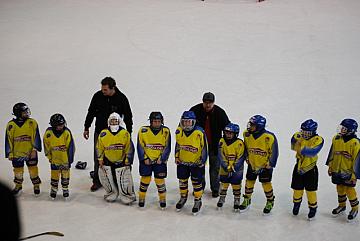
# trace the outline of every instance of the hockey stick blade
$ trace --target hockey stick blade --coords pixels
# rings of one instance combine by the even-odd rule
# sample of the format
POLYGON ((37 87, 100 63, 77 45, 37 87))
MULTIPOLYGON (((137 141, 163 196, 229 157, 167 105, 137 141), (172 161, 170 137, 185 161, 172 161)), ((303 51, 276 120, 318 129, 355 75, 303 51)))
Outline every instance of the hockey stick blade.
POLYGON ((64 234, 60 232, 53 231, 51 232, 45 232, 30 236, 18 239, 21 240, 25 240, 40 236, 45 235, 61 236, 64 236, 64 234))

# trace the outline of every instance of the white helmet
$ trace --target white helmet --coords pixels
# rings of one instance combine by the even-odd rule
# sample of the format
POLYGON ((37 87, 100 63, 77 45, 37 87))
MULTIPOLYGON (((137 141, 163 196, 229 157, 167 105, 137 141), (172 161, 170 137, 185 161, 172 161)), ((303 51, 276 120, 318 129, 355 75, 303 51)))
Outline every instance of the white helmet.
POLYGON ((110 115, 108 119, 108 127, 109 127, 111 132, 116 132, 120 129, 119 128, 123 122, 122 119, 118 113, 114 112, 111 114, 110 115))

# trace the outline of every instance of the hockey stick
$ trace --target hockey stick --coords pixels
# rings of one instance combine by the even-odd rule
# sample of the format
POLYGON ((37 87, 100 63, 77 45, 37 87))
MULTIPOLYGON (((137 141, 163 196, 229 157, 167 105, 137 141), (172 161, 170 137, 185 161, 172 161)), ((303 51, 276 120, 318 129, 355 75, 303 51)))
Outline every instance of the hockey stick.
POLYGON ((18 239, 21 240, 25 240, 40 236, 45 235, 61 236, 64 236, 64 234, 60 232, 53 231, 51 232, 45 232, 30 236, 18 239))

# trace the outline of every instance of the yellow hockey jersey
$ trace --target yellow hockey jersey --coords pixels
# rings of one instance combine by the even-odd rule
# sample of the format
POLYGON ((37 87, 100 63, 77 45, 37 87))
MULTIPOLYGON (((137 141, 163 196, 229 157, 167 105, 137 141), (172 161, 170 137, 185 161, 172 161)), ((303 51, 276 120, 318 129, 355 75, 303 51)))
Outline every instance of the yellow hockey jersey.
POLYGON ((278 147, 277 140, 274 134, 268 131, 264 131, 260 133, 254 133, 252 134, 245 130, 243 134, 244 138, 244 142, 247 154, 248 163, 255 172, 269 165, 272 167, 276 166, 278 155, 278 147))
POLYGON ((134 153, 133 146, 130 135, 128 131, 122 128, 118 132, 112 133, 109 129, 105 129, 101 131, 98 138, 97 145, 97 156, 99 160, 104 160, 105 158, 109 161, 113 163, 124 162, 124 165, 132 164, 133 158, 134 153))
POLYGON ((150 159, 151 162, 156 162, 160 156, 161 163, 166 163, 168 159, 171 149, 171 137, 169 128, 163 125, 160 130, 155 133, 151 130, 150 126, 144 126, 140 128, 138 133, 137 148, 138 158, 140 162, 144 161, 146 159, 150 159))
POLYGON ((187 135, 179 126, 176 131, 175 158, 179 158, 181 164, 188 165, 198 165, 205 164, 207 159, 207 144, 206 137, 204 131, 201 127, 195 126, 193 130, 187 135))
POLYGON ((324 141, 322 137, 318 135, 316 135, 307 140, 303 138, 300 132, 297 132, 292 136, 291 141, 291 149, 295 151, 296 151, 296 158, 298 162, 298 172, 301 173, 305 173, 314 168, 316 165, 318 158, 318 154, 322 148, 324 143, 324 141))
POLYGON ((340 176, 345 179, 353 179, 360 178, 360 142, 358 138, 354 137, 347 141, 345 141, 343 137, 339 135, 335 135, 332 140, 332 145, 327 159, 327 163, 326 163, 329 167, 331 174, 340 176))
POLYGON ((220 175, 224 175, 228 174, 228 171, 232 171, 237 172, 243 169, 243 166, 245 158, 245 147, 244 142, 240 139, 236 139, 235 141, 228 145, 225 140, 224 138, 221 138, 219 142, 218 159, 219 157, 221 169, 220 170, 220 175))
POLYGON ((29 118, 24 121, 21 125, 18 120, 14 119, 8 122, 6 129, 5 144, 5 154, 6 158, 13 159, 21 159, 25 160, 29 159, 31 152, 35 149, 40 152, 41 150, 41 142, 38 125, 35 119, 29 118))
POLYGON ((52 127, 49 127, 44 134, 43 139, 44 147, 44 151, 46 156, 49 160, 51 164, 58 166, 62 165, 66 165, 70 166, 74 159, 75 147, 74 140, 72 136, 71 131, 67 128, 58 136, 54 133, 52 127))

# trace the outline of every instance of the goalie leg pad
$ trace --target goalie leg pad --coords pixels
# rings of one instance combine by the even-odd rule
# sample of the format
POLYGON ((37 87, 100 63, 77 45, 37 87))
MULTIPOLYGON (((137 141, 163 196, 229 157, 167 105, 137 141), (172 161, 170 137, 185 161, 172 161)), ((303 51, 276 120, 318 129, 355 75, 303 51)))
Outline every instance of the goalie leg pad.
POLYGON ((106 192, 105 196, 104 194, 104 199, 107 201, 112 202, 116 200, 118 196, 118 190, 115 184, 112 172, 110 166, 104 166, 100 168, 99 167, 98 175, 99 173, 99 178, 100 182, 104 188, 106 192))
POLYGON ((125 167, 116 168, 115 170, 117 182, 119 189, 119 196, 121 201, 125 204, 129 204, 135 201, 136 201, 136 196, 134 190, 133 178, 132 177, 130 166, 123 166, 125 167))

